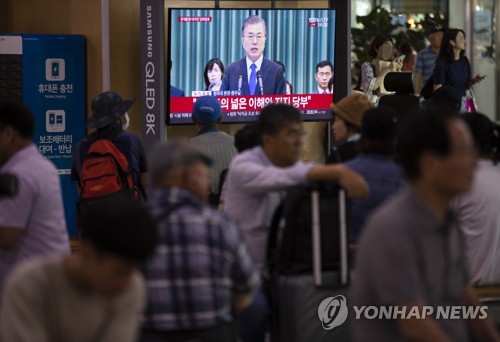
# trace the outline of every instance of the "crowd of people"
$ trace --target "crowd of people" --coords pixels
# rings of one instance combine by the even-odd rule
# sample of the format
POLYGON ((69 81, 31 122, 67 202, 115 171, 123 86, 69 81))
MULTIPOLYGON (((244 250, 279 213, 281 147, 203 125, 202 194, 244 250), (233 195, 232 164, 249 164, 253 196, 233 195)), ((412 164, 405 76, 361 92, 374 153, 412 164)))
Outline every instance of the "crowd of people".
MULTIPOLYGON (((267 245, 270 227, 288 189, 318 182, 336 182, 346 190, 350 204, 347 211, 348 241, 352 267, 349 300, 356 306, 393 306, 419 310, 428 306, 479 306, 474 287, 500 284, 500 219, 500 128, 482 113, 460 114, 462 96, 451 98, 444 92, 457 86, 452 71, 467 67, 463 62, 463 32, 444 34, 446 64, 461 63, 442 71, 440 58, 433 70, 436 96, 414 113, 399 113, 388 107, 375 107, 367 96, 356 92, 332 104, 334 147, 323 156, 327 163, 300 161, 305 137, 300 111, 288 104, 271 104, 262 109, 257 122, 242 129, 233 137, 219 130, 222 109, 217 97, 203 96, 196 100, 191 118, 199 130, 194 138, 162 142, 147 155, 138 136, 128 132, 128 111, 134 103, 109 90, 97 96, 91 102, 92 115, 86 126, 96 130, 75 146, 71 178, 76 182, 81 198, 78 213, 79 251, 70 254, 58 172, 33 144, 34 120, 28 107, 19 101, 0 101, 0 172, 16 175, 19 185, 17 194, 0 198, 0 342, 44 341, 228 341, 266 342, 273 319, 273 302, 267 245)), ((467 317, 445 320, 430 315, 422 319, 351 319, 353 341, 500 341, 492 317, 474 319, 467 317)), ((204 70, 207 89, 228 88, 235 64, 225 67, 221 61, 213 58, 204 70)), ((379 89, 379 77, 403 63, 395 61, 381 69, 376 62, 363 65, 361 88, 379 89)), ((255 18, 243 26, 242 38, 253 46, 263 39, 266 27, 255 18)), ((318 92, 327 91, 334 69, 327 61, 317 65, 318 92)), ((393 49, 392 39, 385 36, 373 43, 373 60, 385 60, 393 49)), ((479 82, 481 77, 470 78, 470 65, 467 77, 460 77, 464 87, 479 82)), ((429 76, 428 69, 422 69, 422 84, 429 76)))
MULTIPOLYGON (((241 33, 242 46, 245 53, 245 57, 226 66, 220 58, 216 57, 209 60, 204 67, 203 76, 206 90, 214 92, 225 91, 238 91, 240 95, 293 94, 293 85, 286 77, 286 68, 283 62, 277 60, 273 61, 264 57, 267 37, 267 29, 265 20, 257 15, 252 15, 243 21, 241 33)), ((316 67, 315 79, 318 86, 309 93, 320 94, 333 94, 333 64, 328 60, 319 61, 316 67)), ((186 92, 170 84, 170 97, 184 97, 186 92)), ((172 61, 170 61, 170 72, 172 69, 172 61)))

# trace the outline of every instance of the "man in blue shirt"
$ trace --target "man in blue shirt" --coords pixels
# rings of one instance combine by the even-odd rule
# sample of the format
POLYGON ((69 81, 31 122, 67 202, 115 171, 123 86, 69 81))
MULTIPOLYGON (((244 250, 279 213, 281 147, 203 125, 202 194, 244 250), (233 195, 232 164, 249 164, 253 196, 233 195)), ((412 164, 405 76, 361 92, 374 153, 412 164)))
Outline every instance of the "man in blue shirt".
POLYGON ((414 79, 415 79, 415 89, 416 93, 420 93, 421 89, 433 73, 435 62, 439 53, 441 42, 443 35, 443 30, 437 26, 433 26, 427 31, 427 35, 430 45, 419 52, 416 59, 414 79))
POLYGON ((344 165, 348 167, 362 175, 365 180, 368 184, 370 189, 370 193, 368 197, 364 199, 352 199, 350 222, 349 223, 349 236, 351 244, 357 244, 361 230, 369 214, 387 199, 398 191, 402 187, 404 180, 403 172, 400 167, 391 159, 394 154, 396 128, 397 124, 396 115, 395 111, 388 107, 370 109, 364 113, 362 120, 361 133, 361 140, 357 143, 361 154, 344 165))

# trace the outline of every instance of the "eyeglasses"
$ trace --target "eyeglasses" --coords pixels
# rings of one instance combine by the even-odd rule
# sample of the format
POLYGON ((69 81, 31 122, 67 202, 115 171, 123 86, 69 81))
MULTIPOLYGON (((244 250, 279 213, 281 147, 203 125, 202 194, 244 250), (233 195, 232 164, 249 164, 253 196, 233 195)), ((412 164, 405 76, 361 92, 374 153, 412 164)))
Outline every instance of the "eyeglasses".
POLYGON ((250 34, 243 37, 248 41, 253 41, 255 39, 258 41, 256 42, 261 42, 262 40, 266 38, 266 36, 261 34, 256 35, 250 34))

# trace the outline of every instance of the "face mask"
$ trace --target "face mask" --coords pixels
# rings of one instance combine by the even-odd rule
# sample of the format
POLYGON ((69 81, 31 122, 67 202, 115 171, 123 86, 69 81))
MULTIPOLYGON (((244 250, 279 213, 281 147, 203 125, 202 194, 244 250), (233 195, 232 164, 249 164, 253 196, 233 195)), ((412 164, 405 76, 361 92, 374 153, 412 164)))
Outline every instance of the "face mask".
POLYGON ((125 122, 126 123, 122 124, 122 128, 123 130, 127 130, 129 127, 130 123, 130 119, 128 113, 125 113, 124 117, 125 121, 125 122))

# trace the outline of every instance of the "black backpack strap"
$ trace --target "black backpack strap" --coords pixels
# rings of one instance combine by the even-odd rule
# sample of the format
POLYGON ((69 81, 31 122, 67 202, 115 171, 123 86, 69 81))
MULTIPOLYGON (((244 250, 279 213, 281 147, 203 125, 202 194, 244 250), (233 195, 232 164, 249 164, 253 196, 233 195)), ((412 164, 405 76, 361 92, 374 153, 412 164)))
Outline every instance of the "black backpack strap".
POLYGON ((268 235, 267 247, 266 256, 266 267, 269 273, 269 275, 273 274, 276 268, 277 258, 278 239, 278 235, 280 227, 280 222, 283 216, 285 199, 284 198, 276 209, 273 215, 270 228, 268 235))

